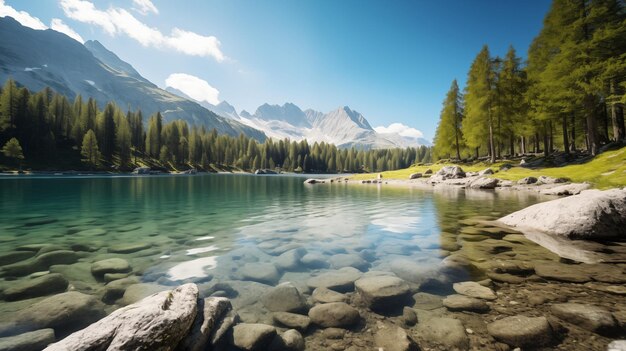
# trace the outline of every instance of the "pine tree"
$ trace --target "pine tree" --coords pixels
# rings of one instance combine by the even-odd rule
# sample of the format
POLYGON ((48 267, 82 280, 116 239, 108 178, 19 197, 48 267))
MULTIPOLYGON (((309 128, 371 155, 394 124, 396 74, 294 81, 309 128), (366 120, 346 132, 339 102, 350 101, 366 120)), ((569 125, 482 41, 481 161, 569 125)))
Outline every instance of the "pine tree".
POLYGON ((462 118, 462 97, 456 79, 452 83, 444 101, 439 123, 435 137, 435 148, 436 152, 439 156, 455 152, 457 159, 461 159, 461 149, 463 140, 463 136, 461 128, 462 118))
POLYGON ((99 164, 100 156, 101 156, 99 151, 97 139, 95 133, 91 129, 86 132, 82 142, 81 154, 84 158, 85 162, 86 162, 95 167, 99 164))
POLYGON ((12 158, 20 160, 24 159, 24 157, 21 146, 19 142, 16 138, 11 138, 3 147, 1 151, 5 156, 6 157, 12 158))
POLYGON ((131 152, 132 138, 131 131, 128 119, 125 117, 121 116, 117 120, 115 137, 116 147, 119 154, 120 166, 126 166, 130 162, 131 156, 131 152))
POLYGON ((491 59, 488 47, 485 45, 475 59, 471 66, 468 76, 465 94, 465 117, 463 123, 463 132, 467 145, 472 148, 478 148, 488 139, 489 153, 491 157, 491 162, 495 162, 494 118, 496 73, 493 68, 493 63, 491 59))
POLYGON ((15 119, 17 114, 18 102, 17 104, 18 94, 18 90, 15 83, 12 79, 8 79, 2 89, 2 93, 0 95, 0 132, 4 131, 15 124, 15 119))

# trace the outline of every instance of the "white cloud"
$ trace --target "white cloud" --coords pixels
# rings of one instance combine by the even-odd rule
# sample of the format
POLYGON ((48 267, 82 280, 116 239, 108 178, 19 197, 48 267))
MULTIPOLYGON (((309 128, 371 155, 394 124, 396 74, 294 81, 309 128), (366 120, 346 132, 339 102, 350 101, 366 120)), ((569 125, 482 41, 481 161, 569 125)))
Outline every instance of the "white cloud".
POLYGON ((144 46, 162 49, 172 49, 188 55, 213 58, 220 63, 226 58, 220 48, 221 42, 214 36, 204 36, 196 33, 174 28, 169 36, 162 34, 158 29, 150 27, 139 20, 126 10, 121 8, 111 7, 105 11, 97 9, 92 2, 84 0, 60 0, 60 4, 66 16, 72 19, 101 27, 106 32, 111 35, 123 34, 135 40, 144 46))
POLYGON ((216 106, 219 102, 219 91, 204 80, 195 76, 183 73, 176 73, 169 75, 165 82, 167 87, 171 87, 179 90, 193 99, 197 101, 206 101, 216 106))
POLYGON ((0 17, 6 17, 8 16, 13 18, 23 25, 35 29, 40 30, 44 30, 48 28, 39 18, 32 16, 26 11, 19 11, 10 6, 5 4, 4 0, 0 0, 0 17))
POLYGON ((146 15, 151 12, 155 14, 158 14, 159 12, 155 5, 153 4, 151 0, 133 0, 133 3, 135 7, 133 7, 134 10, 142 14, 142 15, 146 15))
MULTIPOLYGON (((45 30, 49 28, 38 18, 31 15, 25 11, 19 11, 10 6, 5 4, 4 0, 0 0, 0 17, 4 17, 8 16, 13 18, 24 26, 39 30, 45 30)), ((65 34, 81 43, 84 43, 84 39, 80 35, 61 20, 57 18, 52 18, 50 28, 54 30, 65 34)))
POLYGON ((60 19, 56 18, 51 19, 51 29, 65 34, 81 43, 84 43, 84 39, 75 31, 66 24, 60 19))
POLYGON ((422 138, 424 133, 414 128, 412 128, 401 123, 391 123, 388 127, 382 126, 375 127, 374 129, 377 133, 386 134, 391 134, 389 133, 398 134, 403 137, 422 138))

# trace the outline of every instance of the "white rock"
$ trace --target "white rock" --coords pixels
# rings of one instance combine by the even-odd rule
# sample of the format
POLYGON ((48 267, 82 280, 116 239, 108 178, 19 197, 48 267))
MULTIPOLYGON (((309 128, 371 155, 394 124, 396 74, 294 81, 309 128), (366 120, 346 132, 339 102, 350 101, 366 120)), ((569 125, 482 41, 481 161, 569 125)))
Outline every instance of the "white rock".
POLYGON ((157 350, 173 349, 189 331, 197 312, 198 287, 194 284, 185 284, 171 291, 167 291, 152 295, 134 304, 117 310, 108 316, 84 329, 74 333, 57 343, 51 345, 44 350, 51 351, 61 351, 72 350, 76 351, 101 349, 116 350, 145 349, 157 350))
POLYGON ((626 237, 626 189, 612 189, 607 191, 593 190, 586 190, 577 195, 537 204, 503 217, 499 221, 507 225, 517 228, 522 231, 537 231, 553 235, 577 239, 622 238, 626 237))

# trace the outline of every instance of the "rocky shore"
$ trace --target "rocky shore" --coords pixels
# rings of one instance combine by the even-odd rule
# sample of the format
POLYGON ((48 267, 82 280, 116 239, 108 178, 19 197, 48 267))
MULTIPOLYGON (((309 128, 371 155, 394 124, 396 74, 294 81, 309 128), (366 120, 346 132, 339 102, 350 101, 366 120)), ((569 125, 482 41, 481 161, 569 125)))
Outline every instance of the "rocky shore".
POLYGON ((429 169, 422 173, 414 173, 409 175, 408 179, 384 179, 380 176, 365 180, 355 180, 348 177, 337 177, 329 179, 319 179, 311 178, 306 180, 304 184, 328 184, 335 183, 358 184, 381 184, 399 186, 427 188, 443 188, 478 189, 502 191, 526 191, 535 192, 545 195, 565 196, 578 194, 583 191, 592 188, 590 183, 574 183, 565 178, 555 178, 544 176, 523 178, 516 182, 500 179, 494 176, 495 173, 490 167, 478 172, 465 172, 460 166, 446 166, 435 172, 429 169))

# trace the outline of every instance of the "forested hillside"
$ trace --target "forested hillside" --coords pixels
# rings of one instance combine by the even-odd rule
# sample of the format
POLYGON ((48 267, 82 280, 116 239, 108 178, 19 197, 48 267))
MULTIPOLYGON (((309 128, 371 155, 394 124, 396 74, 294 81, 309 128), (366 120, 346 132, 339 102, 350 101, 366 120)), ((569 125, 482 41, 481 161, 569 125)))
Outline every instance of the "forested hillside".
POLYGON ((165 124, 159 112, 150 116, 146 125, 141 111, 124 111, 111 101, 101 111, 93 98, 83 99, 79 94, 73 102, 48 88, 33 94, 26 88, 18 87, 14 81, 8 80, 3 87, 0 96, 0 145, 4 145, 0 163, 5 168, 18 168, 66 170, 71 169, 126 170, 139 166, 161 167, 167 169, 186 169, 192 167, 207 170, 213 165, 238 168, 242 170, 271 169, 279 168, 287 171, 310 172, 345 172, 380 171, 404 168, 418 162, 431 162, 431 151, 428 147, 366 151, 354 149, 339 149, 334 145, 321 142, 310 145, 306 140, 299 142, 267 139, 263 144, 242 134, 238 137, 219 135, 217 131, 191 125, 180 119, 165 124))
POLYGON ((483 47, 469 69, 465 88, 461 90, 455 80, 446 96, 435 138, 434 154, 438 158, 476 158, 487 155, 492 162, 501 157, 532 152, 549 154, 557 150, 567 154, 583 151, 595 156, 600 146, 611 141, 622 141, 625 136, 623 105, 626 101, 626 15, 623 1, 603 0, 581 1, 555 0, 544 21, 543 28, 528 49, 528 58, 525 65, 512 46, 504 58, 492 56, 487 46, 483 47))

